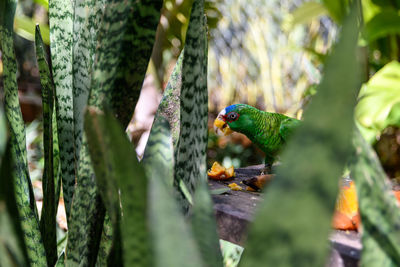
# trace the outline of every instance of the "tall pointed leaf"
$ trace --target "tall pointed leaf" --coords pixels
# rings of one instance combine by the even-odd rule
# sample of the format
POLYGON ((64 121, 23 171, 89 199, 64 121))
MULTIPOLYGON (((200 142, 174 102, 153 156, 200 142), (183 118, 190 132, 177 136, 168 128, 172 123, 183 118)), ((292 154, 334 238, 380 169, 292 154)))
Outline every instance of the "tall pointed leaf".
POLYGON ((121 60, 118 66, 118 70, 116 74, 115 87, 112 91, 112 106, 115 111, 117 118, 125 128, 131 119, 138 99, 153 48, 158 23, 160 19, 160 12, 163 2, 162 0, 144 0, 142 1, 133 1, 132 8, 128 18, 126 30, 124 36, 120 54, 119 56, 121 60))
POLYGON ((45 56, 44 46, 40 31, 39 24, 36 27, 35 37, 36 55, 40 74, 42 89, 43 126, 43 133, 44 155, 45 160, 44 167, 44 172, 42 181, 43 187, 43 205, 40 223, 40 229, 43 237, 43 241, 46 252, 48 266, 51 266, 55 264, 58 258, 57 251, 56 223, 57 203, 58 196, 55 195, 55 187, 54 166, 53 162, 54 157, 53 152, 53 131, 54 87, 53 81, 51 75, 45 56))
MULTIPOLYGON (((86 134, 90 139, 89 144, 92 157, 96 172, 96 178, 102 197, 106 203, 106 206, 113 222, 114 229, 114 233, 120 234, 114 240, 114 249, 122 240, 123 260, 125 266, 151 266, 150 262, 152 258, 150 254, 149 232, 147 218, 147 180, 143 168, 138 163, 135 152, 121 126, 110 113, 103 115, 92 108, 86 113, 85 126, 86 134), (118 188, 120 189, 121 201, 119 201, 119 197, 118 188), (122 208, 122 217, 121 215, 120 204, 122 208)), ((118 264, 118 258, 114 258, 112 264, 118 264)))
POLYGON ((366 267, 375 266, 397 266, 400 261, 400 212, 397 201, 392 192, 391 184, 380 164, 379 160, 371 147, 363 138, 358 131, 354 138, 355 156, 353 157, 352 170, 352 176, 355 181, 358 194, 360 212, 362 223, 362 242, 363 246, 361 258, 361 264, 366 267))
MULTIPOLYGON (((15 195, 15 189, 13 179, 11 145, 8 143, 3 159, 0 163, 0 254, 1 264, 5 266, 29 266, 29 261, 24 240, 24 234, 22 230, 15 195)), ((0 114, 0 121, 2 118, 2 114, 0 114)), ((1 154, 5 151, 0 151, 1 154)))
POLYGON ((5 113, 10 133, 11 149, 11 153, 14 159, 13 166, 13 181, 15 185, 16 201, 21 222, 30 262, 33 265, 41 266, 46 265, 45 251, 43 245, 39 228, 38 216, 27 164, 25 128, 19 104, 17 82, 16 78, 17 66, 15 56, 13 41, 13 24, 16 5, 16 0, 2 1, 0 12, 0 46, 2 51, 2 55, 4 79, 4 89, 5 113))
MULTIPOLYGON (((105 208, 101 201, 94 178, 94 173, 91 162, 87 141, 84 134, 79 155, 78 177, 76 191, 73 204, 74 208, 71 215, 71 225, 69 229, 73 234, 68 236, 67 257, 69 264, 89 264, 96 261, 98 245, 101 239, 102 230, 105 213, 105 208)), ((114 87, 115 76, 120 62, 121 50, 124 35, 127 26, 127 22, 132 5, 132 1, 113 0, 106 3, 101 23, 98 34, 98 40, 94 64, 91 75, 90 89, 88 101, 88 105, 102 109, 104 103, 109 105, 111 102, 111 91, 114 87)))
POLYGON ((172 181, 172 177, 164 177, 172 175, 173 169, 173 159, 172 140, 168 122, 166 119, 160 116, 153 124, 152 135, 150 136, 143 161, 144 166, 149 179, 149 219, 154 255, 155 266, 179 267, 180 266, 204 266, 200 257, 199 252, 189 226, 182 215, 173 195, 172 187, 168 185, 168 181, 172 181))
POLYGON ((214 267, 223 266, 223 260, 220 248, 219 238, 217 232, 217 228, 214 209, 212 198, 211 198, 206 179, 204 179, 199 181, 194 197, 194 202, 192 220, 193 233, 196 239, 202 258, 206 266, 214 267))
POLYGON ((74 120, 75 142, 75 156, 78 161, 79 159, 79 153, 82 141, 84 114, 90 90, 91 77, 95 56, 98 29, 101 25, 101 21, 105 0, 98 1, 94 0, 76 0, 74 8, 73 35, 74 42, 73 49, 73 104, 74 120))
MULTIPOLYGON (((164 91, 163 96, 157 110, 155 117, 155 122, 161 116, 168 120, 171 127, 171 132, 174 149, 174 154, 176 154, 177 148, 177 143, 179 138, 180 124, 180 95, 182 84, 182 64, 184 52, 182 51, 171 74, 167 85, 164 91)), ((151 130, 150 137, 153 133, 153 127, 151 130)))
POLYGON ((52 67, 56 96, 56 107, 57 121, 60 155, 61 173, 63 188, 63 194, 67 218, 69 221, 72 198, 74 191, 75 181, 76 163, 74 157, 74 125, 73 102, 73 84, 72 61, 73 31, 73 1, 49 0, 50 43, 52 67))
MULTIPOLYGON (((182 180, 191 195, 195 190, 195 186, 200 179, 204 179, 203 175, 206 171, 207 122, 208 118, 208 102, 207 79, 207 49, 206 26, 206 19, 204 15, 204 0, 194 1, 193 4, 187 33, 182 65, 182 87, 180 95, 180 130, 176 156, 175 175, 174 182, 177 188, 182 180)), ((184 211, 189 208, 188 201, 182 198, 181 202, 184 211)))
POLYGON ((278 170, 277 176, 265 193, 265 199, 260 206, 254 222, 250 227, 249 237, 239 266, 324 266, 329 247, 328 238, 332 213, 334 208, 338 185, 338 181, 350 152, 353 123, 353 111, 357 94, 360 84, 359 68, 356 58, 356 49, 358 33, 355 9, 352 13, 346 20, 342 29, 341 37, 324 68, 325 74, 314 98, 304 115, 305 120, 289 142, 282 157, 282 165, 278 170))

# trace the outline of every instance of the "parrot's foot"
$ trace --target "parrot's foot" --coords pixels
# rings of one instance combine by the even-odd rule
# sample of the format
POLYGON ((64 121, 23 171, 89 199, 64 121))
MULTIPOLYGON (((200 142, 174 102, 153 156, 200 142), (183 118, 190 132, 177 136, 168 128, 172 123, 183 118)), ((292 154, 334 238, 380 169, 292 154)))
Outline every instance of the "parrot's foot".
POLYGON ((260 175, 271 174, 272 172, 272 164, 265 164, 264 168, 261 169, 261 171, 260 175))

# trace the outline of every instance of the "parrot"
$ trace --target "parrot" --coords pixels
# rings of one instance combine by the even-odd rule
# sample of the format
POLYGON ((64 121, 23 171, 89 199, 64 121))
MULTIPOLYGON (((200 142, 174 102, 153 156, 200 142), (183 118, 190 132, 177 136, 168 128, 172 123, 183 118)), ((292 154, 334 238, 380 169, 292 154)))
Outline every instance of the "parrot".
POLYGON ((301 121, 279 113, 265 112, 246 104, 233 104, 221 110, 214 122, 214 129, 217 134, 228 135, 235 131, 245 135, 265 153, 265 167, 262 171, 270 173, 272 170, 272 164, 274 163, 278 153, 286 142, 292 133, 301 123, 301 121))

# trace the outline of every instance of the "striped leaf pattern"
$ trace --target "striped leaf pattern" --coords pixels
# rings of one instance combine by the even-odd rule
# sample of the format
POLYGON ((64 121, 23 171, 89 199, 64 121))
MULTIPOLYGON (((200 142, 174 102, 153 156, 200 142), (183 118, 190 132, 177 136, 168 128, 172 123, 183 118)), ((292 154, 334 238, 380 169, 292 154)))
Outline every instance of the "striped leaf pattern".
MULTIPOLYGON (((160 103, 156 113, 154 121, 157 121, 160 116, 165 118, 169 122, 171 129, 171 133, 174 149, 174 155, 176 152, 177 143, 179 138, 180 124, 180 95, 182 84, 182 64, 184 52, 182 51, 177 61, 173 71, 170 76, 168 83, 164 91, 163 96, 160 103)), ((150 137, 153 133, 153 126, 151 130, 150 137)))
POLYGON ((115 87, 112 91, 112 106, 119 121, 125 126, 127 126, 132 117, 140 92, 153 48, 157 26, 160 19, 160 12, 163 2, 162 0, 143 0, 141 1, 133 1, 132 6, 127 23, 122 45, 121 51, 119 56, 121 61, 118 66, 118 70, 116 74, 115 87))
POLYGON ((86 114, 85 131, 88 137, 89 150, 96 178, 96 184, 103 201, 111 220, 111 224, 114 230, 113 242, 114 244, 114 254, 113 265, 118 265, 118 263, 122 262, 121 255, 121 251, 115 251, 117 244, 121 242, 120 237, 120 203, 118 191, 118 186, 115 175, 115 168, 112 164, 110 157, 111 156, 110 149, 110 141, 101 131, 107 131, 104 126, 104 122, 100 116, 96 116, 96 112, 95 109, 91 109, 86 114))
POLYGON ((38 216, 34 198, 33 191, 29 175, 27 163, 25 128, 19 104, 17 82, 16 77, 17 67, 13 43, 13 24, 16 5, 16 0, 1 1, 3 5, 0 14, 0 40, 2 52, 3 67, 4 67, 3 75, 4 89, 5 113, 10 132, 11 152, 14 161, 12 174, 14 178, 16 198, 17 205, 24 235, 26 245, 30 262, 32 266, 42 266, 46 265, 45 253, 39 228, 38 216))
MULTIPOLYGON (((180 95, 180 132, 177 147, 175 171, 175 183, 177 187, 182 187, 178 184, 182 181, 187 188, 190 194, 194 193, 196 185, 200 179, 204 179, 206 170, 207 121, 208 117, 207 65, 207 49, 206 26, 206 19, 204 13, 204 0, 193 2, 186 39, 182 65, 182 87, 180 95)), ((189 205, 182 202, 184 210, 188 209, 189 205)))
MULTIPOLYGON (((81 146, 79 153, 78 178, 71 217, 71 221, 70 230, 72 234, 68 235, 67 258, 67 264, 88 264, 96 260, 93 249, 93 243, 96 247, 101 239, 102 230, 105 213, 105 208, 101 201, 94 177, 94 172, 91 161, 86 137, 83 134, 81 146)), ((111 104, 111 90, 113 89, 115 77, 120 58, 119 58, 122 45, 122 39, 124 35, 132 3, 132 1, 113 0, 106 3, 98 33, 98 41, 94 64, 92 69, 88 102, 88 106, 94 106, 102 109, 104 102, 107 106, 111 104)))
POLYGON ((162 181, 160 176, 160 182, 163 182, 170 186, 172 189, 173 179, 173 168, 166 168, 165 166, 174 166, 173 149, 171 132, 169 129, 169 124, 167 120, 163 116, 159 116, 155 118, 148 141, 146 147, 142 162, 145 167, 147 177, 156 177, 159 168, 163 168, 167 171, 162 177, 166 180, 162 181))
POLYGON ((97 48, 94 68, 93 70, 91 84, 91 89, 88 102, 88 105, 97 107, 102 109, 103 105, 111 106, 111 99, 112 89, 114 88, 118 67, 121 61, 121 50, 124 36, 127 28, 129 15, 132 7, 132 0, 111 0, 106 4, 102 21, 99 31, 99 41, 97 48))
POLYGON ((66 265, 90 265, 95 263, 97 256, 97 250, 100 242, 104 218, 105 216, 105 209, 102 203, 96 186, 94 174, 87 143, 86 136, 83 134, 83 138, 78 169, 79 175, 79 180, 75 191, 71 214, 71 219, 69 225, 68 241, 66 251, 67 260, 66 265))
POLYGON ((166 266, 170 267, 177 266, 205 266, 202 261, 190 228, 180 210, 180 208, 173 195, 172 187, 168 185, 168 181, 172 181, 172 176, 165 178, 173 173, 173 158, 172 139, 168 121, 164 118, 160 116, 153 124, 152 133, 149 138, 144 157, 143 162, 149 181, 149 204, 148 208, 149 212, 149 220, 151 235, 152 245, 154 253, 154 266, 166 266))
POLYGON ((40 31, 39 24, 36 27, 35 37, 36 55, 40 74, 42 90, 43 127, 44 158, 45 158, 43 178, 42 180, 43 188, 43 204, 40 222, 40 228, 42 235, 47 258, 47 262, 49 266, 53 266, 56 262, 58 257, 57 252, 56 222, 56 218, 58 203, 58 195, 56 195, 54 171, 53 138, 53 121, 54 99, 54 86, 50 71, 45 56, 44 46, 40 31))
POLYGON ((63 194, 67 217, 67 221, 70 216, 72 197, 74 192, 76 165, 75 159, 74 136, 73 91, 72 53, 73 37, 73 1, 51 0, 49 2, 50 43, 52 67, 54 81, 56 93, 56 109, 60 156, 61 172, 63 188, 63 194))
POLYGON ((99 1, 93 0, 76 0, 74 9, 73 36, 74 41, 73 50, 73 104, 74 120, 75 142, 75 156, 76 160, 79 160, 79 153, 82 141, 84 114, 90 90, 91 77, 94 61, 97 39, 98 28, 100 24, 103 12, 104 4, 104 0, 99 1))
MULTIPOLYGON (((14 183, 12 180, 14 176, 10 175, 13 167, 12 160, 10 141, 6 147, 6 151, 0 151, 0 158, 4 158, 0 163, 0 257, 2 266, 29 266, 29 261, 24 240, 24 232, 22 231, 21 224, 16 201, 14 183)), ((3 115, 0 110, 0 121, 3 115)), ((6 130, 6 127, 2 129, 6 130)))
POLYGON ((362 246, 361 265, 366 267, 375 266, 397 266, 400 261, 400 212, 397 201, 392 192, 392 186, 383 169, 374 151, 371 147, 363 138, 359 132, 357 131, 353 139, 355 149, 355 153, 352 164, 352 177, 355 181, 358 194, 360 212, 362 224, 362 246))
MULTIPOLYGON (((122 241, 123 257, 124 266, 151 266, 150 261, 151 260, 149 243, 147 215, 147 181, 143 169, 138 163, 135 152, 122 128, 111 113, 103 114, 94 108, 90 108, 86 115, 85 131, 90 140, 89 144, 91 153, 96 171, 96 179, 104 200, 109 201, 106 205, 113 222, 114 228, 114 233, 121 231, 120 239, 114 239, 114 248, 122 241), (120 190, 120 194, 121 198, 119 202, 118 187, 120 190), (120 204, 122 208, 122 218, 121 215, 120 204)), ((121 262, 117 259, 119 254, 118 250, 114 250, 112 256, 114 265, 121 262)))

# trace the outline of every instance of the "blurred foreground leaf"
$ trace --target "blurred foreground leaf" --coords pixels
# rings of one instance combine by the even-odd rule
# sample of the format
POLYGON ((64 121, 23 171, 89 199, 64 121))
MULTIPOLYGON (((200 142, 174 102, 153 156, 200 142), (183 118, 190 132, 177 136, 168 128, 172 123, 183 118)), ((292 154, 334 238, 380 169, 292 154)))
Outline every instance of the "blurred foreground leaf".
POLYGON ((90 108, 86 114, 85 127, 93 163, 95 167, 96 178, 103 200, 110 215, 114 229, 113 252, 113 261, 108 263, 112 265, 121 265, 121 255, 125 266, 148 266, 152 260, 148 233, 147 210, 147 180, 143 168, 137 160, 135 152, 121 126, 116 120, 111 113, 102 114, 94 108, 90 108), (120 189, 121 200, 119 200, 119 191, 120 189))
POLYGON ((324 266, 329 246, 328 238, 338 185, 338 180, 351 150, 351 134, 353 126, 353 118, 352 113, 360 83, 358 71, 359 67, 356 58, 356 47, 358 34, 356 16, 355 11, 346 20, 341 33, 341 38, 324 68, 325 74, 314 98, 304 115, 304 121, 287 145, 282 157, 282 164, 278 171, 277 176, 265 193, 265 198, 251 228, 240 266, 324 266))
POLYGON ((363 246, 361 258, 361 266, 369 267, 378 266, 397 266, 400 261, 400 211, 398 203, 392 192, 392 186, 383 169, 372 147, 366 142, 357 130, 354 138, 355 156, 352 163, 352 177, 355 181, 358 194, 358 199, 362 225, 362 242, 363 246))
MULTIPOLYGON (((3 157, 3 151, 0 151, 0 158, 4 158, 0 163, 0 257, 2 266, 29 266, 29 262, 24 240, 24 234, 21 227, 15 195, 12 171, 12 160, 11 147, 9 143, 3 157)), ((0 119, 1 121, 2 114, 0 114, 0 119)))

